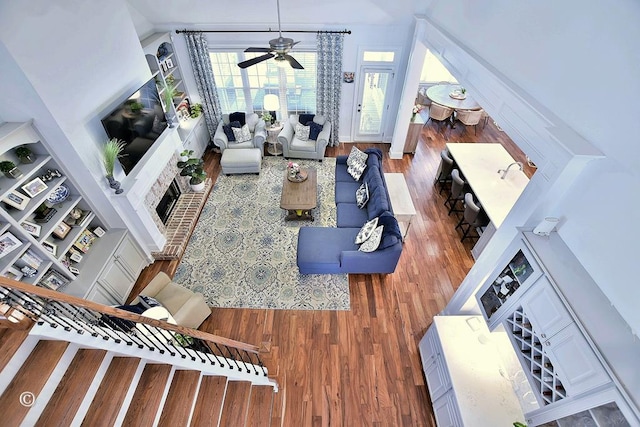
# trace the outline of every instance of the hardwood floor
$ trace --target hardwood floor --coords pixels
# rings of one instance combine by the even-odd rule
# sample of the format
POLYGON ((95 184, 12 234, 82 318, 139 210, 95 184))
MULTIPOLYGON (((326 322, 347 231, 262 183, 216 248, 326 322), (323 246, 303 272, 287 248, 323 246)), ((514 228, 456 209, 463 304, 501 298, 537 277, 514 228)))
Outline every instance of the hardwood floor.
MULTIPOLYGON (((394 161, 385 154, 383 165, 384 172, 400 172, 404 174, 418 213, 410 229, 396 273, 387 275, 350 275, 351 310, 341 312, 238 309, 214 309, 200 329, 215 334, 258 345, 265 350, 261 357, 280 385, 280 392, 276 395, 272 417, 272 426, 435 426, 418 351, 418 343, 435 315, 443 309, 473 264, 470 252, 473 243, 461 243, 458 231, 454 230, 457 218, 448 215, 443 203, 445 199, 432 184, 440 160, 439 153, 446 142, 436 126, 426 125, 422 132, 416 153, 394 161)), ((525 161, 524 156, 504 133, 499 131, 490 120, 485 129, 479 127, 477 137, 472 127, 467 129, 458 124, 451 134, 447 131, 448 141, 503 143, 517 160, 525 161)), ((131 295, 136 295, 159 270, 174 275, 179 261, 155 262, 142 273, 131 295)), ((208 153, 205 159, 208 175, 215 180, 220 172, 220 154, 208 153)), ((326 150, 328 157, 349 153, 352 143, 326 150)), ((388 152, 389 144, 356 144, 360 149, 375 145, 388 152)), ((527 174, 534 172, 528 167, 527 174)))

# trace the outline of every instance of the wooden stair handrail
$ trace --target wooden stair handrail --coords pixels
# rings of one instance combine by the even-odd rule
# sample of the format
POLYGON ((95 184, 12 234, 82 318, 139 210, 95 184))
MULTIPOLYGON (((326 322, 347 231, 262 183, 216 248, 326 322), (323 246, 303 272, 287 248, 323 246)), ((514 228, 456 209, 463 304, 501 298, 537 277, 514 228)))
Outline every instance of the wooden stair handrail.
POLYGON ((158 327, 171 331, 218 344, 257 354, 259 353, 259 347, 249 344, 233 340, 197 330, 177 325, 143 316, 124 310, 107 306, 70 295, 17 281, 4 277, 0 277, 0 286, 17 290, 49 299, 67 303, 104 314, 139 323, 143 323, 151 326, 158 327))

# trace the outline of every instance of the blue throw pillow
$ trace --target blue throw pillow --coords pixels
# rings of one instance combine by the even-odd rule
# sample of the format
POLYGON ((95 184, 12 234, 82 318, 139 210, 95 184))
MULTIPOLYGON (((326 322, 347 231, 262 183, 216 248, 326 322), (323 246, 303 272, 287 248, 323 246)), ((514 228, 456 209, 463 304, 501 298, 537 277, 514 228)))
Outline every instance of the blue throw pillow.
POLYGON ((315 114, 300 114, 299 117, 299 123, 304 125, 308 125, 308 122, 313 120, 315 116, 315 114))
POLYGON ((232 129, 232 126, 230 125, 223 125, 223 130, 226 136, 227 136, 228 142, 235 142, 235 135, 232 129))
POLYGON ((234 112, 229 115, 229 121, 232 122, 237 121, 241 122, 239 127, 244 126, 246 123, 245 113, 243 112, 234 112))
POLYGON ((308 139, 316 141, 320 132, 321 133, 323 129, 323 126, 319 124, 312 121, 306 122, 306 126, 309 126, 310 128, 309 138, 308 139))
POLYGON ((384 249, 390 247, 394 245, 398 242, 402 241, 401 231, 400 230, 399 225, 395 217, 388 212, 386 212, 378 217, 378 225, 382 225, 383 229, 381 241, 377 249, 384 249))

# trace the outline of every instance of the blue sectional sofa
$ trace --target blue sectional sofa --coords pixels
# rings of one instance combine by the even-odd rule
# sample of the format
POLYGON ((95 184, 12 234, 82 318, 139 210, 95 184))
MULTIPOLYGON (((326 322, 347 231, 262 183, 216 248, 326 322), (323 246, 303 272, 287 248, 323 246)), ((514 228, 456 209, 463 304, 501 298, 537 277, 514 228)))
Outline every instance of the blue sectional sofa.
POLYGON ((378 148, 364 150, 368 155, 366 168, 359 181, 355 181, 347 171, 346 156, 339 156, 336 163, 335 178, 335 194, 337 210, 337 227, 301 227, 298 235, 297 264, 301 274, 335 274, 344 273, 363 274, 390 273, 394 272, 402 251, 402 241, 399 226, 393 213, 382 169, 382 153, 378 148), (355 239, 364 223, 378 216, 378 225, 384 225, 381 243, 376 251, 367 253, 359 251, 355 239), (355 193, 363 182, 367 182, 369 189, 369 200, 364 208, 357 207, 355 193))

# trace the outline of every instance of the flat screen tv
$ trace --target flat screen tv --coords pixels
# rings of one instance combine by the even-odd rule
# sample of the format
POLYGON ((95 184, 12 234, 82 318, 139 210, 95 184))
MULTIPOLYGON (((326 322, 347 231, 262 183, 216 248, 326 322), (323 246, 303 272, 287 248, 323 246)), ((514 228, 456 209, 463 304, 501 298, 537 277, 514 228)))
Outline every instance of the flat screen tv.
POLYGON ((124 143, 124 148, 120 162, 125 174, 129 174, 152 146, 167 127, 167 123, 156 84, 153 77, 138 90, 126 99, 109 114, 101 120, 109 139, 116 138, 124 143))

